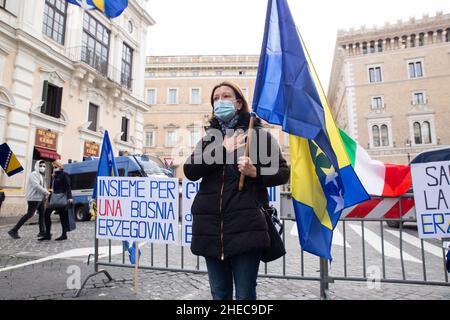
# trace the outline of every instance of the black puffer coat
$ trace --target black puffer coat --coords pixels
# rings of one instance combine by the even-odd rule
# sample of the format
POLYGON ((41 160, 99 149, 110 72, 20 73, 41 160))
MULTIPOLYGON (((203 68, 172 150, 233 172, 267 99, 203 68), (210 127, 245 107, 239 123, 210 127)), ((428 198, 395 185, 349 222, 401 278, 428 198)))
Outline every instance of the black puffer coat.
MULTIPOLYGON (((268 198, 267 187, 285 184, 288 180, 290 171, 275 139, 262 128, 259 119, 256 119, 254 127, 256 135, 251 144, 253 150, 263 144, 261 132, 267 133, 267 141, 268 155, 274 150, 278 151, 278 164, 275 168, 273 175, 261 175, 262 167, 268 167, 272 165, 265 160, 263 165, 258 157, 252 157, 252 161, 257 169, 257 178, 245 177, 244 189, 239 193, 238 188, 240 175, 236 159, 243 154, 243 147, 231 154, 227 154, 226 149, 221 145, 222 141, 216 141, 210 138, 214 129, 217 134, 220 127, 217 119, 212 119, 205 138, 200 141, 193 153, 184 164, 184 172, 187 178, 194 181, 202 178, 200 189, 192 205, 193 222, 191 250, 194 254, 209 257, 223 259, 253 250, 261 250, 270 244, 265 217, 258 208, 262 205, 268 205, 268 198), (194 158, 211 154, 212 149, 223 151, 223 159, 234 157, 232 163, 220 161, 217 163, 207 164, 203 156, 203 161, 194 162, 194 158)), ((247 130, 250 116, 246 113, 241 115, 235 129, 247 130)))

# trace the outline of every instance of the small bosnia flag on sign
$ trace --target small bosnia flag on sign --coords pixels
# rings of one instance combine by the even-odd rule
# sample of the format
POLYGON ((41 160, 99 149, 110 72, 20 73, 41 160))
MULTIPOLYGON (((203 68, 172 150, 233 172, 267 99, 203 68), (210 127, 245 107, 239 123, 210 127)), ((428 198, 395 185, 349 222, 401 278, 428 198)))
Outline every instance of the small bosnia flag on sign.
POLYGON ((0 147, 0 165, 4 170, 8 176, 11 176, 20 172, 23 171, 23 168, 15 155, 10 148, 7 143, 3 143, 0 147))

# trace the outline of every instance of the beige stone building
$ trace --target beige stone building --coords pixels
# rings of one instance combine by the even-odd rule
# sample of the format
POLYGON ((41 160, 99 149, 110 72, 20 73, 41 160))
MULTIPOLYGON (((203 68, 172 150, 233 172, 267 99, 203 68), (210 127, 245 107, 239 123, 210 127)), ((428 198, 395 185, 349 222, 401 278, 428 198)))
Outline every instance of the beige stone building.
POLYGON ((141 153, 143 145, 143 113, 149 109, 144 100, 144 76, 146 29, 155 23, 145 9, 145 0, 133 0, 119 17, 110 20, 98 11, 91 10, 87 11, 64 0, 0 0, 0 143, 7 142, 17 156, 25 170, 9 179, 2 171, 0 175, 0 189, 9 188, 6 201, 2 207, 1 216, 22 214, 26 204, 24 196, 27 179, 37 159, 47 160, 48 167, 53 159, 61 158, 63 162, 80 161, 85 157, 99 155, 104 129, 109 131, 115 152, 124 151, 141 153))
MULTIPOLYGON (((216 55, 207 55, 205 56, 165 56, 147 57, 145 71, 145 82, 146 102, 151 106, 144 116, 144 129, 145 133, 144 146, 145 153, 156 155, 174 168, 178 178, 184 177, 182 165, 204 133, 204 126, 208 124, 208 120, 211 116, 212 109, 210 101, 211 92, 214 86, 225 80, 231 80, 237 83, 242 89, 251 107, 259 59, 259 55, 216 55)), ((288 155, 288 143, 286 135, 276 127, 266 126, 278 140, 283 151, 288 155)))
POLYGON ((406 163, 421 151, 450 144, 450 131, 448 127, 450 122, 450 15, 440 12, 433 16, 424 16, 420 19, 411 19, 370 29, 363 27, 357 30, 339 31, 336 46, 328 93, 328 98, 338 124, 342 128, 368 150, 372 157, 385 162, 406 163))

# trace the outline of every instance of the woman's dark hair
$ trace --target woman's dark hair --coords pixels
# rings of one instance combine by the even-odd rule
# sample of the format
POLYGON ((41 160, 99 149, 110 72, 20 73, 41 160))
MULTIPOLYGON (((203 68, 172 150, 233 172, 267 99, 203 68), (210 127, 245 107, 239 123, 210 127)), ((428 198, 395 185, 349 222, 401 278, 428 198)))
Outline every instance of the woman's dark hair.
POLYGON ((214 87, 211 93, 211 106, 214 107, 214 94, 216 90, 217 89, 223 86, 227 86, 233 90, 236 96, 236 99, 241 101, 242 105, 241 111, 240 109, 237 114, 244 113, 250 113, 250 109, 248 103, 245 98, 241 89, 236 83, 229 81, 225 81, 220 83, 214 87))

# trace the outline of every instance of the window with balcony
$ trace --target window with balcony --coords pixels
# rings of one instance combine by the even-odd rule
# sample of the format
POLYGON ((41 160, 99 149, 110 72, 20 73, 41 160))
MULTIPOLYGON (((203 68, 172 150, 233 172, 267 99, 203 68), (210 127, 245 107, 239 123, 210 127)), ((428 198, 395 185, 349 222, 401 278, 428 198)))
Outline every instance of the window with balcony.
POLYGON ((133 49, 129 46, 127 44, 123 43, 122 59, 121 76, 121 84, 125 86, 129 89, 133 88, 132 87, 132 73, 133 53, 133 49))
POLYGON ((373 67, 369 67, 368 72, 369 70, 369 82, 372 83, 382 82, 382 75, 381 66, 375 66, 373 67))
MULTIPOLYGON (((46 0, 44 8, 43 25, 43 33, 50 38, 64 46, 65 36, 65 29, 67 17, 67 1, 61 0, 46 0)), ((0 1, 0 6, 4 7, 6 1, 0 1)))
POLYGON ((88 13, 85 11, 83 21, 82 47, 81 54, 81 60, 88 64, 106 77, 108 73, 109 45, 110 41, 110 31, 88 13))
POLYGON ((383 98, 380 96, 375 96, 377 97, 372 97, 371 109, 374 110, 380 110, 384 108, 383 98))
POLYGON ((415 105, 422 105, 426 104, 426 101, 425 92, 421 92, 423 91, 419 92, 413 92, 412 97, 412 104, 415 105))
POLYGON ((423 65, 422 61, 410 61, 408 63, 409 79, 411 79, 423 77, 423 65))
POLYGON ((88 130, 95 131, 97 131, 98 127, 97 122, 98 124, 98 114, 99 106, 96 105, 92 103, 89 104, 88 117, 88 121, 91 122, 88 128, 88 130))
POLYGON ((44 81, 42 98, 43 104, 41 108, 41 113, 42 113, 55 118, 60 118, 61 114, 62 93, 63 89, 62 87, 58 87, 52 84, 47 81, 44 81))
POLYGON ((125 117, 122 117, 121 130, 122 133, 121 138, 122 141, 127 142, 129 137, 129 119, 125 117))

